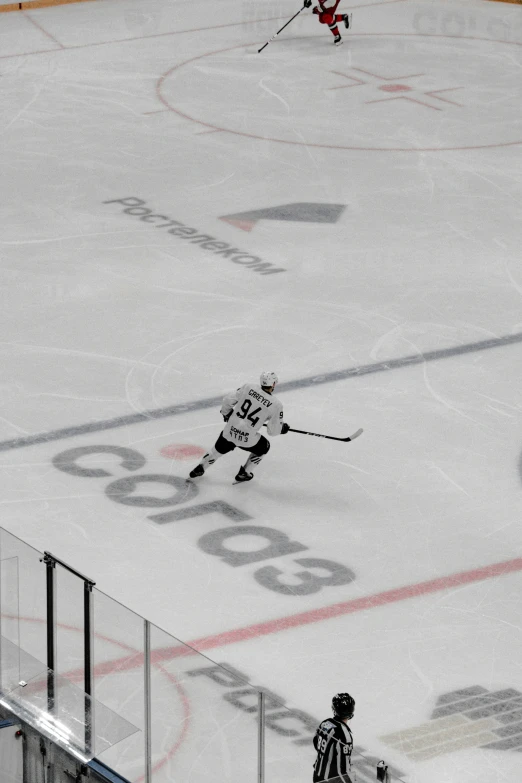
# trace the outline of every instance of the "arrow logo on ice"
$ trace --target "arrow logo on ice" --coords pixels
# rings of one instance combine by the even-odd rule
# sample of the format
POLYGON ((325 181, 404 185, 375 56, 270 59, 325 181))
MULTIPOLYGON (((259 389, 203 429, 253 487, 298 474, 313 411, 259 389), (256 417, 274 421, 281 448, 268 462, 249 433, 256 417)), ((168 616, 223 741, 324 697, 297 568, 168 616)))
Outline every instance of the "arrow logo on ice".
POLYGON ((222 216, 219 219, 244 231, 250 232, 259 220, 268 220, 331 224, 336 223, 345 209, 346 205, 300 202, 222 216))

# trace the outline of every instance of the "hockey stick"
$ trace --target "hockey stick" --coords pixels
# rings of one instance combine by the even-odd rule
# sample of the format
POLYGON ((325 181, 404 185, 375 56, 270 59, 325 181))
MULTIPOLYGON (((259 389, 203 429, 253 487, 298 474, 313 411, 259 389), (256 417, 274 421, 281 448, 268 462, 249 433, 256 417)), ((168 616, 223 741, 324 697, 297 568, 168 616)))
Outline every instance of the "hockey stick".
POLYGON ((276 32, 272 38, 263 45, 258 51, 258 53, 262 52, 270 42, 274 40, 275 37, 291 23, 291 21, 297 17, 306 7, 304 4, 303 6, 285 25, 276 32))
POLYGON ((358 437, 363 433, 363 429, 361 428, 351 435, 345 438, 340 438, 306 431, 298 430, 300 429, 289 428, 288 432, 294 432, 313 436, 323 438, 331 439, 344 442, 348 442, 352 441, 358 437))
MULTIPOLYGON (((363 428, 358 429, 355 433, 345 438, 340 438, 307 431, 303 431, 298 429, 290 428, 289 427, 288 432, 294 432, 322 438, 331 439, 340 441, 344 442, 348 442, 352 441, 360 436, 363 432, 363 428)), ((265 423, 263 426, 267 426, 265 423)))

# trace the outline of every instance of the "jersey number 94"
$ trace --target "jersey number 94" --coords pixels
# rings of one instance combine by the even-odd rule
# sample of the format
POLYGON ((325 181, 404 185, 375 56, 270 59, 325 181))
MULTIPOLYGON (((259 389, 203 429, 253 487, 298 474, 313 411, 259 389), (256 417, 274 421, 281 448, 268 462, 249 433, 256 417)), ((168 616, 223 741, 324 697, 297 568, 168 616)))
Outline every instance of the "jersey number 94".
POLYGON ((261 410, 261 406, 257 408, 251 412, 250 411, 252 404, 251 400, 247 399, 242 403, 239 411, 235 411, 239 419, 245 419, 251 423, 252 427, 255 427, 258 422, 260 417, 254 418, 261 410))

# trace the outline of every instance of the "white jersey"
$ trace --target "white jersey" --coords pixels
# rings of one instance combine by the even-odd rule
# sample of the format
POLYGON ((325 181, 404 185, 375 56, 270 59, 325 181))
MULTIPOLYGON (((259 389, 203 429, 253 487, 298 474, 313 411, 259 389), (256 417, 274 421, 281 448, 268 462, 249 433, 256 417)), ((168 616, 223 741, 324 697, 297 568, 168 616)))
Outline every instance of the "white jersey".
POLYGON ((259 430, 266 422, 268 434, 273 436, 281 434, 281 430, 283 422, 283 410, 282 405, 278 398, 262 389, 259 385, 247 383, 235 391, 228 394, 224 397, 221 409, 222 416, 232 412, 233 413, 223 429, 223 436, 236 445, 242 447, 250 447, 255 445, 261 437, 259 430))

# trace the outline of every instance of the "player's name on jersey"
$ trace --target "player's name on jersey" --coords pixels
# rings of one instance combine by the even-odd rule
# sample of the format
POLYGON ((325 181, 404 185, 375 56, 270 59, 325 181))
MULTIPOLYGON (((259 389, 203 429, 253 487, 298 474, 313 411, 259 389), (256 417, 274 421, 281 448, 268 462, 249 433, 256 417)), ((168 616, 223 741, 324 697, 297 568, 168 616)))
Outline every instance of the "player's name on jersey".
POLYGON ((264 406, 269 407, 272 405, 272 402, 270 401, 262 395, 261 395, 253 389, 251 389, 248 395, 253 397, 262 403, 264 406))
POLYGON ((152 225, 156 228, 166 228, 168 233, 191 244, 197 244, 201 248, 218 256, 227 258, 233 263, 243 266, 262 275, 266 275, 288 271, 284 268, 277 267, 258 256, 252 255, 212 236, 207 234, 203 234, 197 229, 186 226, 183 222, 170 219, 167 215, 157 213, 152 209, 145 206, 145 200, 135 197, 127 197, 104 201, 103 204, 120 204, 124 207, 123 212, 127 214, 138 218, 142 221, 152 225))

